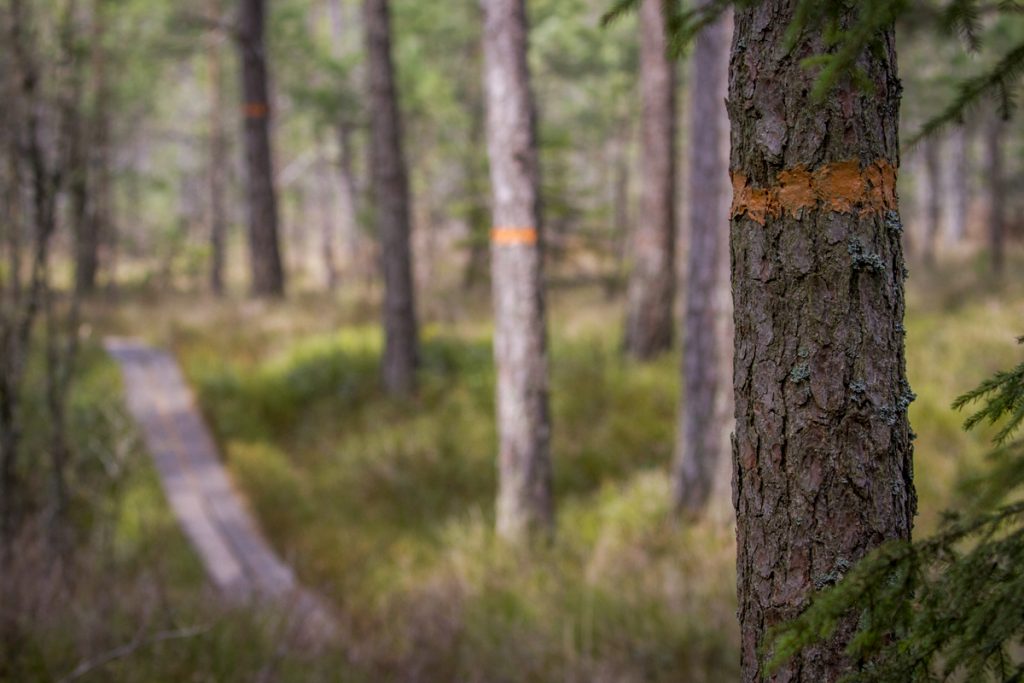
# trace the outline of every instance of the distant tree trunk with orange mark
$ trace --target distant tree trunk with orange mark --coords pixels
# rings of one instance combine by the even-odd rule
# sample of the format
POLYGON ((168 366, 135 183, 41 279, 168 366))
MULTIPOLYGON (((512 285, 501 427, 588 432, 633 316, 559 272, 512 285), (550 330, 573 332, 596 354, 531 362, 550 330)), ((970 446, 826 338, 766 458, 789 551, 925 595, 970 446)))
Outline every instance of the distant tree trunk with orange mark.
POLYGON ((270 137, 270 108, 265 39, 265 0, 240 0, 238 40, 242 67, 242 107, 246 164, 246 183, 249 229, 251 292, 257 296, 279 297, 284 294, 285 279, 279 244, 279 221, 270 137))
POLYGON ((537 150, 535 113, 527 61, 527 22, 524 0, 483 0, 484 16, 485 96, 487 108, 487 136, 493 197, 492 280, 495 322, 494 351, 497 373, 497 418, 499 437, 499 485, 497 505, 497 533, 505 539, 519 541, 537 533, 550 532, 554 523, 551 491, 550 430, 545 310, 542 271, 542 246, 539 163, 537 150))

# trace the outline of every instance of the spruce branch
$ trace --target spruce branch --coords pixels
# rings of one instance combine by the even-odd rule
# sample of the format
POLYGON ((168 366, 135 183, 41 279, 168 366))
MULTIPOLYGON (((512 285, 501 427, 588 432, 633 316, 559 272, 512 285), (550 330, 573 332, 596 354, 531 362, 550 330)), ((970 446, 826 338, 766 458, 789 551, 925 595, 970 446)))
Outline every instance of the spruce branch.
POLYGON ((616 0, 614 4, 602 16, 600 22, 602 27, 608 27, 628 14, 637 10, 641 0, 616 0))
POLYGON ((933 134, 950 124, 962 121, 967 112, 986 97, 996 98, 1002 116, 1007 119, 1012 115, 1014 107, 1013 89, 1024 74, 1024 43, 1020 43, 1007 53, 989 70, 975 77, 963 81, 959 86, 954 100, 940 113, 927 122, 911 140, 911 144, 918 142, 923 138, 933 134))

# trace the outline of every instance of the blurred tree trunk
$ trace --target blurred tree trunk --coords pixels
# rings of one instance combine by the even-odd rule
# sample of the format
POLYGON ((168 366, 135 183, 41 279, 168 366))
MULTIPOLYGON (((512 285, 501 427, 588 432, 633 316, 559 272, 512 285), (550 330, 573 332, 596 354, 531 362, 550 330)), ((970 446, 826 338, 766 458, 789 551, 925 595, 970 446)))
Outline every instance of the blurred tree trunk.
MULTIPOLYGON (((228 169, 228 144, 224 113, 225 98, 223 76, 223 54, 221 48, 220 35, 211 31, 208 48, 208 58, 210 85, 209 137, 210 145, 209 169, 210 233, 210 286, 215 296, 223 295, 225 286, 224 276, 227 224, 225 201, 228 169)), ((216 1, 212 5, 216 17, 221 13, 220 2, 216 1)))
POLYGON ((106 21, 104 14, 104 0, 92 0, 91 68, 93 80, 93 109, 91 120, 84 124, 88 129, 82 149, 73 151, 76 155, 80 152, 88 154, 88 169, 83 171, 80 178, 73 179, 71 188, 73 196, 84 189, 87 199, 82 206, 84 220, 76 221, 75 230, 75 288, 81 295, 95 291, 98 272, 101 235, 109 219, 107 209, 109 186, 109 138, 107 70, 107 55, 103 44, 106 21))
POLYGON ((685 516, 700 516, 714 490, 720 491, 721 508, 731 508, 729 492, 730 478, 729 442, 733 408, 730 386, 732 355, 732 336, 728 238, 730 189, 729 184, 729 123, 725 105, 732 26, 730 16, 724 16, 697 35, 692 55, 691 110, 690 126, 689 221, 690 237, 685 317, 683 328, 683 394, 676 452, 675 505, 685 516))
POLYGON ((629 134, 623 133, 621 137, 613 143, 612 164, 613 182, 612 193, 612 223, 609 236, 612 256, 612 271, 607 281, 605 290, 606 298, 610 300, 620 292, 625 263, 625 243, 629 229, 630 209, 629 205, 630 183, 629 134))
MULTIPOLYGON (((359 231, 359 194, 355 178, 352 137, 355 132, 355 127, 349 114, 345 113, 339 117, 337 128, 337 137, 339 153, 337 167, 339 183, 338 200, 341 220, 340 229, 345 250, 345 262, 350 267, 358 265, 360 236, 359 231)), ((348 53, 348 42, 345 35, 344 13, 341 0, 329 0, 328 11, 330 19, 335 55, 340 58, 348 53)))
POLYGON ((316 198, 310 196, 306 184, 297 179, 284 197, 282 204, 282 233, 283 241, 290 246, 288 254, 291 260, 288 270, 294 282, 303 282, 308 273, 309 265, 309 227, 307 217, 311 202, 316 198))
POLYGON ((92 164, 89 174, 91 180, 89 192, 90 198, 87 224, 88 244, 86 248, 86 263, 83 267, 85 277, 78 280, 80 294, 95 291, 100 264, 100 248, 104 241, 109 245, 114 242, 113 227, 111 223, 111 197, 112 191, 110 133, 110 123, 107 105, 102 103, 108 99, 109 94, 104 87, 95 114, 95 119, 91 131, 92 164))
POLYGON ((489 210, 486 199, 486 188, 483 180, 486 170, 482 169, 478 150, 485 147, 485 117, 484 108, 474 103, 470 116, 469 142, 465 147, 463 157, 463 172, 468 207, 466 218, 469 234, 469 253, 463 279, 463 288, 472 290, 481 282, 485 281, 488 275, 489 210))
MULTIPOLYGON (((22 183, 22 162, 19 151, 19 127, 14 103, 15 93, 13 74, 0 72, 4 79, 0 110, 4 122, 3 133, 4 172, 2 176, 5 221, 0 222, 0 228, 4 231, 7 266, 6 277, 0 279, 0 352, 0 457, 0 570, 4 569, 9 558, 8 552, 16 524, 17 498, 20 490, 17 463, 20 444, 20 426, 16 419, 18 396, 20 392, 20 348, 15 322, 23 299, 22 281, 25 259, 23 242, 24 222, 22 183)), ((11 34, 17 35, 21 27, 12 20, 11 34)), ((12 66, 5 58, 5 71, 12 66)), ((5 618, 0 626, 7 626, 5 618)), ((0 605, 0 617, 4 613, 0 605)))
POLYGON ((469 120, 468 143, 463 148, 461 159, 465 211, 463 217, 468 229, 468 256, 463 274, 462 283, 464 289, 469 290, 489 281, 489 234, 491 214, 489 203, 489 190, 486 180, 488 175, 486 149, 486 115, 482 80, 476 76, 482 69, 482 46, 477 36, 464 41, 461 47, 466 74, 458 80, 457 100, 463 103, 469 120))
POLYGON ((985 129, 986 171, 989 191, 988 195, 989 211, 988 215, 989 239, 993 271, 999 275, 1003 272, 1005 264, 1006 214, 1006 181, 1004 169, 1003 147, 1006 141, 1006 121, 997 113, 993 112, 988 118, 985 129))
POLYGON ((937 243, 942 223, 943 192, 942 187, 942 153, 941 142, 938 137, 932 136, 922 141, 926 179, 924 200, 925 216, 922 251, 923 262, 928 267, 934 266, 936 258, 937 243))
POLYGON ((349 267, 357 265, 360 252, 359 195, 355 179, 352 137, 355 129, 350 123, 340 123, 337 130, 339 149, 339 154, 337 166, 339 183, 338 202, 340 207, 342 240, 345 247, 345 258, 349 267))
POLYGON ((527 22, 524 0, 484 0, 484 87, 487 115, 487 138, 493 198, 493 225, 491 237, 493 303, 495 311, 494 351, 497 370, 497 419, 499 438, 499 480, 496 523, 499 536, 517 542, 537 533, 550 532, 553 526, 553 507, 551 491, 550 427, 543 271, 539 164, 536 137, 536 121, 527 60, 527 22))
POLYGON ((371 168, 374 197, 374 214, 384 281, 384 320, 385 342, 382 372, 385 389, 392 394, 408 394, 415 390, 415 372, 418 360, 418 335, 411 261, 409 188, 391 51, 391 32, 388 0, 364 0, 364 28, 366 33, 367 69, 371 126, 371 168))
MULTIPOLYGON (((50 460, 49 536, 57 556, 64 563, 70 558, 72 529, 67 523, 69 499, 66 471, 72 455, 72 445, 68 430, 67 404, 78 348, 79 304, 81 295, 95 287, 95 266, 92 283, 77 282, 70 294, 66 312, 61 308, 59 298, 46 281, 39 303, 44 323, 45 395, 50 434, 48 453, 50 460)), ((97 143, 107 148, 107 124, 98 120, 90 127, 85 106, 85 67, 80 60, 68 60, 66 95, 60 99, 60 139, 55 143, 66 148, 66 156, 53 163, 58 165, 51 176, 52 194, 49 198, 55 215, 62 184, 68 188, 70 214, 68 218, 74 235, 79 235, 90 225, 95 228, 103 224, 93 219, 89 197, 89 134, 91 129, 101 131, 103 136, 97 143)), ((64 7, 61 23, 60 55, 71 55, 75 52, 83 19, 73 2, 64 7)), ((102 29, 97 26, 104 21, 101 2, 97 0, 93 5, 91 46, 94 56, 104 50, 102 29)), ((105 115, 105 76, 101 67, 96 72, 97 83, 96 94, 97 118, 105 115)), ((104 155, 104 168, 96 175, 107 184, 96 189, 109 193, 109 157, 104 155)), ((95 198, 102 211, 108 206, 109 196, 95 198)), ((54 214, 50 232, 56 231, 57 218, 54 214)), ((94 267, 98 256, 94 252, 92 256, 94 267)))
MULTIPOLYGON (((791 56, 821 54, 829 48, 820 32, 804 32, 792 49, 783 49, 795 6, 788 0, 767 0, 736 12, 728 107, 731 119, 733 200, 731 242, 736 335, 734 390, 737 420, 733 451, 738 553, 737 560, 742 682, 763 681, 762 656, 767 630, 800 614, 816 590, 836 582, 866 553, 888 539, 908 539, 916 506, 912 477, 912 440, 906 409, 913 397, 906 380, 903 337, 904 269, 896 195, 900 85, 896 70, 894 30, 879 32, 880 46, 857 60, 872 89, 842 80, 821 103, 810 97, 816 75, 791 56)), ((842 652, 856 625, 856 617, 838 624, 836 635, 824 644, 806 650, 773 674, 771 680, 812 683, 837 680, 854 666, 842 652)), ((844 27, 856 21, 857 7, 846 4, 835 20, 844 27)))
MULTIPOLYGON (((9 558, 10 543, 18 523, 20 491, 17 461, 21 455, 22 405, 25 375, 31 341, 37 320, 49 297, 49 260, 53 237, 58 225, 58 200, 62 184, 66 150, 73 146, 67 136, 81 122, 67 119, 70 112, 44 106, 44 99, 49 93, 44 87, 32 14, 34 7, 23 0, 11 0, 7 7, 7 44, 10 48, 10 80, 4 120, 9 132, 6 151, 10 156, 11 181, 17 186, 12 194, 14 210, 7 220, 20 219, 31 238, 30 242, 11 244, 26 253, 17 254, 12 278, 23 277, 25 282, 2 290, 5 295, 0 306, 0 574, 9 558), (24 212, 20 211, 22 186, 26 188, 24 212), (47 145, 59 151, 61 158, 54 160, 47 145)), ((52 461, 52 480, 63 479, 62 461, 52 461)), ((52 60, 58 64, 68 63, 70 53, 64 48, 52 60)), ((54 415, 45 415, 54 434, 61 427, 53 421, 54 415)), ((63 36, 68 40, 67 49, 74 41, 74 36, 63 36)), ((69 93, 62 91, 59 98, 66 99, 69 93)), ((12 229, 17 232, 21 226, 15 224, 12 229)), ((64 397, 54 395, 62 404, 64 397)))
MULTIPOLYGON (((90 141, 88 116, 77 116, 73 124, 68 126, 67 184, 69 195, 70 222, 74 241, 75 290, 81 293, 91 292, 95 285, 98 240, 89 234, 95 225, 90 216, 90 141)), ((73 85, 74 92, 71 97, 72 106, 80 109, 83 105, 85 85, 82 75, 77 73, 73 85)))
MULTIPOLYGON (((335 291, 338 285, 339 278, 335 248, 335 225, 333 208, 331 200, 332 190, 330 179, 330 165, 322 153, 318 153, 316 164, 317 187, 315 192, 317 197, 318 211, 321 223, 321 253, 324 269, 326 287, 330 291, 335 291)), ((324 144, 318 144, 319 151, 324 148, 324 144)))
POLYGON ((640 36, 640 87, 642 102, 641 132, 643 161, 640 166, 641 210, 631 238, 631 269, 627 291, 624 347, 627 354, 641 360, 648 359, 672 347, 673 303, 675 288, 675 257, 676 107, 674 62, 669 56, 662 0, 642 0, 639 12, 640 36))
POLYGON ((251 288, 254 295, 276 297, 284 295, 285 279, 279 244, 279 221, 270 138, 270 107, 265 44, 265 0, 240 0, 238 41, 242 68, 242 88, 247 177, 247 202, 248 206, 251 279, 251 288))
POLYGON ((951 244, 959 244, 965 239, 969 217, 970 197, 970 150, 970 137, 968 127, 964 124, 960 124, 953 131, 951 138, 949 198, 949 209, 947 217, 949 225, 948 235, 951 244))

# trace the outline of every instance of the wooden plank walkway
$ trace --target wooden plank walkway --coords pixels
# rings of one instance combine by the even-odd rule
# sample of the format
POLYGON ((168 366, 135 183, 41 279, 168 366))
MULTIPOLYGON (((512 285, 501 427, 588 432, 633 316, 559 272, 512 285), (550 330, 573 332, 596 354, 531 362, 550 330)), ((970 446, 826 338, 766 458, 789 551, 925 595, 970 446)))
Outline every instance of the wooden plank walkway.
POLYGON ((240 495, 232 487, 212 439, 196 408, 192 395, 175 361, 169 354, 133 340, 111 338, 104 341, 106 350, 121 365, 128 409, 141 428, 146 444, 158 471, 164 492, 177 519, 197 553, 211 582, 231 600, 271 602, 286 610, 291 625, 312 639, 323 642, 332 639, 337 633, 336 620, 316 595, 299 585, 292 570, 275 553, 259 532, 240 495))

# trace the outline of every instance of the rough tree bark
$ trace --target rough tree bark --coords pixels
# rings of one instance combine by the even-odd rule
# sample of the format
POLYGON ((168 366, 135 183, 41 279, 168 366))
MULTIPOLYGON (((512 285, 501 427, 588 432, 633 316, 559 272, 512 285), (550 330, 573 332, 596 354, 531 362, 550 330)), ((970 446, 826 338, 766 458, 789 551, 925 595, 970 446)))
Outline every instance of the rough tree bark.
MULTIPOLYGON (((228 166, 227 132, 224 117, 224 105, 223 58, 220 35, 211 31, 208 47, 208 58, 210 85, 209 136, 209 152, 210 250, 210 285, 214 295, 221 296, 224 291, 224 271, 227 223, 225 200, 228 166)), ((216 16, 220 16, 220 2, 212 2, 212 8, 216 16)))
POLYGON ((238 42, 242 67, 242 91, 247 175, 246 180, 252 293, 257 296, 279 297, 284 294, 285 280, 279 242, 279 222, 270 138, 270 107, 265 42, 265 0, 240 0, 238 27, 238 42))
POLYGON ((384 300, 385 347, 382 367, 384 387, 392 394, 407 394, 415 389, 415 372, 418 359, 418 337, 411 261, 409 187, 403 148, 401 123, 391 53, 391 32, 388 0, 364 0, 364 24, 367 48, 367 70, 371 124, 371 173, 375 201, 374 210, 385 287, 384 300))
POLYGON ((942 180, 941 143, 938 138, 932 137, 922 141, 926 177, 924 184, 924 192, 925 224, 922 238, 923 244, 921 249, 924 264, 929 267, 934 266, 936 257, 937 244, 942 222, 942 209, 943 201, 942 180))
POLYGON ((992 113, 987 119, 985 129, 986 171, 989 194, 988 198, 989 208, 988 218, 990 251, 993 271, 998 275, 1002 274, 1005 266, 1006 216, 1006 182, 1004 170, 1003 147, 1005 140, 1006 123, 998 113, 992 113))
POLYGON ((517 542, 550 531, 553 524, 546 328, 542 268, 542 244, 539 167, 536 137, 536 121, 527 60, 527 21, 524 0, 484 0, 484 82, 487 136, 493 204, 493 226, 491 234, 492 286, 495 321, 494 351, 497 370, 497 416, 499 440, 499 481, 497 505, 497 532, 502 538, 517 542))
MULTIPOLYGON (((734 390, 737 422, 733 449, 742 681, 753 683, 765 675, 758 653, 769 628, 794 617, 806 606, 815 590, 836 582, 864 554, 887 539, 908 539, 915 509, 912 475, 912 440, 906 409, 913 396, 905 378, 903 264, 896 196, 899 96, 893 29, 880 33, 881 48, 862 55, 857 64, 873 85, 870 91, 844 81, 821 103, 810 97, 816 73, 801 66, 801 59, 828 50, 820 32, 804 32, 791 51, 782 49, 796 4, 789 0, 767 0, 736 11, 728 105, 731 121, 733 200, 731 237, 735 332, 734 390)), ((806 651, 774 673, 769 680, 816 683, 835 680, 850 667, 842 647, 856 623, 841 622, 834 640, 806 651)), ((838 16, 841 27, 855 21, 855 4, 838 16)))
POLYGON ((951 138, 950 171, 948 196, 949 200, 949 210, 947 216, 949 228, 947 232, 951 244, 959 244, 965 239, 969 215, 970 201, 970 138, 968 129, 965 124, 960 124, 953 131, 951 138))
POLYGON ((733 407, 731 392, 732 334, 728 239, 729 229, 729 124, 725 104, 728 83, 729 55, 732 27, 731 16, 724 16, 697 35, 692 56, 692 78, 689 91, 692 110, 690 126, 689 221, 690 239, 683 339, 683 393, 676 451, 675 504, 685 516, 700 516, 715 490, 724 510, 730 507, 730 441, 733 407))
POLYGON ((640 38, 640 87, 642 103, 641 132, 642 160, 639 179, 641 210, 631 238, 631 268, 627 292, 624 349, 629 356, 643 360, 671 348, 675 284, 675 258, 676 108, 674 64, 667 51, 668 46, 662 0, 642 0, 639 12, 640 38))

